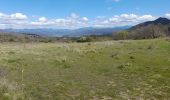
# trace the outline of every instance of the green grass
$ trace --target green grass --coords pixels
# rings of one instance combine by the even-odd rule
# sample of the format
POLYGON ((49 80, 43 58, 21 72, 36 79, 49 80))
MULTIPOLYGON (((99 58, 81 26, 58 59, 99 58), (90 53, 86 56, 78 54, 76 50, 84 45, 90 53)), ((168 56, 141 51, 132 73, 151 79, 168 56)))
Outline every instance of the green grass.
POLYGON ((170 43, 165 39, 156 39, 154 40, 141 40, 119 41, 112 41, 89 43, 67 43, 69 44, 61 43, 25 43, 27 44, 19 43, 1 43, 0 46, 0 100, 116 100, 114 99, 123 100, 131 99, 134 100, 145 99, 152 100, 166 100, 170 99, 170 43))

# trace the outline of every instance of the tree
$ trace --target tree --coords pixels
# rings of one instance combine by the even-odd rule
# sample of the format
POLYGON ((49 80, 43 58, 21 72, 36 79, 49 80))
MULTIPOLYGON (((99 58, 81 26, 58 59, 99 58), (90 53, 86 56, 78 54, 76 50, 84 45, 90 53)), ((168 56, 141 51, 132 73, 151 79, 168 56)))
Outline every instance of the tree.
POLYGON ((122 31, 118 32, 118 37, 119 35, 120 39, 124 39, 123 40, 127 39, 129 34, 128 31, 122 31))

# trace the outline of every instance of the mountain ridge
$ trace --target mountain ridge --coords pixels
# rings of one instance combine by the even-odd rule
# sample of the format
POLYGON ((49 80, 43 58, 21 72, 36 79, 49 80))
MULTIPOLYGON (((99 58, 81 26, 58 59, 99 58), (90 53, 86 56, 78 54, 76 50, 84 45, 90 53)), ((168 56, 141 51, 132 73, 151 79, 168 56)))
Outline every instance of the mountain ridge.
POLYGON ((149 21, 142 23, 141 23, 130 28, 131 29, 138 27, 142 27, 152 24, 156 25, 160 24, 165 25, 170 25, 170 20, 168 18, 160 17, 159 18, 153 21, 149 21))
POLYGON ((112 34, 114 32, 127 29, 131 26, 124 26, 122 27, 106 28, 99 28, 91 27, 87 27, 76 29, 48 29, 44 28, 36 29, 1 29, 1 32, 13 33, 28 34, 36 34, 42 36, 57 37, 61 37, 65 36, 70 37, 78 37, 90 35, 101 35, 112 34))

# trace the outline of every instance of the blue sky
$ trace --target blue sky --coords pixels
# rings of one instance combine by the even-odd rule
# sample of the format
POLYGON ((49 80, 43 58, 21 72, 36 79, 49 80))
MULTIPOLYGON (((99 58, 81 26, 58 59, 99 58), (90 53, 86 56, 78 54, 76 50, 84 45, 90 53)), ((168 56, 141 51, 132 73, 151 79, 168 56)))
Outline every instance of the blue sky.
POLYGON ((91 27, 112 27, 128 25, 134 25, 144 21, 153 20, 160 16, 170 18, 170 0, 0 0, 0 24, 1 28, 68 28, 91 27))

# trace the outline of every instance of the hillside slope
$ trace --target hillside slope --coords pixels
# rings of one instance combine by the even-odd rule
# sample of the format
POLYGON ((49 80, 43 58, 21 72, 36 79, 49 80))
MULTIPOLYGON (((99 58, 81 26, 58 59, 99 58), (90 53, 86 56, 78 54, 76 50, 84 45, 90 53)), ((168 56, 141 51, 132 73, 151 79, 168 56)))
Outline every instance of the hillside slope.
POLYGON ((10 43, 1 43, 0 47, 0 100, 116 100, 134 100, 142 99, 153 100, 169 100, 170 94, 170 40, 166 39, 157 39, 153 40, 113 41, 90 43, 68 43, 70 44, 62 43, 10 43))
POLYGON ((135 26, 134 26, 128 30, 130 34, 129 37, 130 38, 137 39, 141 39, 154 38, 163 37, 170 36, 170 20, 166 18, 159 18, 154 21, 150 21, 139 24, 135 26))

